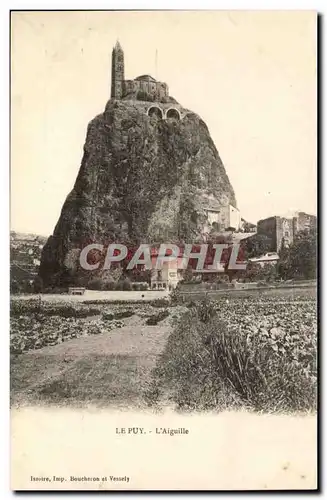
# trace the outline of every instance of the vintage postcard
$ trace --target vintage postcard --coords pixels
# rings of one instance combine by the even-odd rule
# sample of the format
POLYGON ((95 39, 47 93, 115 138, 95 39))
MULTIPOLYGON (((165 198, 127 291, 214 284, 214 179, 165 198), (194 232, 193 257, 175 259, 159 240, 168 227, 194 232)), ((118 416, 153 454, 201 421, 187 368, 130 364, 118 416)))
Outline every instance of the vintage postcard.
POLYGON ((16 490, 96 490, 163 491, 315 490, 317 486, 317 183, 317 14, 313 11, 11 11, 11 221, 10 244, 11 489, 16 490))

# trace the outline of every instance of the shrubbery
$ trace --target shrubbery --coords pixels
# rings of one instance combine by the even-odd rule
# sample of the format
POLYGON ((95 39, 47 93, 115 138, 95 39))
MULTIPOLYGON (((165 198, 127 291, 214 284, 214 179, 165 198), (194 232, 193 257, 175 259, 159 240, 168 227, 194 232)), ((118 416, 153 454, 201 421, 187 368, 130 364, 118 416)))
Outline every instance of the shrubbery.
POLYGON ((151 305, 154 307, 163 308, 163 307, 167 307, 170 303, 170 302, 169 298, 165 297, 161 298, 160 298, 153 300, 155 301, 151 301, 151 305))
POLYGON ((116 291, 128 291, 135 290, 142 291, 148 289, 148 284, 141 282, 131 282, 129 278, 122 279, 116 282, 113 280, 107 280, 109 279, 104 280, 100 278, 96 278, 91 280, 88 285, 88 289, 92 290, 105 291, 115 290, 116 291))
POLYGON ((13 294, 22 294, 33 293, 35 292, 34 288, 33 283, 31 283, 27 280, 23 280, 11 279, 10 282, 10 293, 13 294))
POLYGON ((111 291, 116 289, 116 284, 114 280, 107 280, 103 282, 102 287, 101 289, 105 291, 111 291))
POLYGON ((132 316, 136 312, 132 309, 123 309, 125 310, 120 310, 113 312, 109 311, 105 311, 102 316, 102 318, 106 320, 119 319, 127 318, 132 316))
POLYGON ((103 289, 103 280, 102 280, 99 278, 94 278, 96 279, 92 279, 88 284, 87 288, 91 290, 97 290, 99 291, 103 289))
POLYGON ((132 290, 139 291, 145 291, 149 289, 149 287, 148 283, 140 282, 135 282, 133 283, 132 284, 132 290))
POLYGON ((155 314, 151 316, 146 320, 146 324, 150 326, 156 325, 160 322, 162 321, 169 316, 169 312, 168 309, 164 309, 157 314, 155 314))
POLYGON ((128 278, 117 283, 116 290, 130 291, 132 288, 131 282, 128 278))

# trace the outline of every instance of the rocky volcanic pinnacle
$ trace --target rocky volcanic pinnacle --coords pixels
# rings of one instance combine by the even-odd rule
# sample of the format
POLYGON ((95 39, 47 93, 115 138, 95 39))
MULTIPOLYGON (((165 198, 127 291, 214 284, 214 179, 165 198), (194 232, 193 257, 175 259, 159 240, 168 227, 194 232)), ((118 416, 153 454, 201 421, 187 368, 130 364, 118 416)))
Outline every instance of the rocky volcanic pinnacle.
POLYGON ((92 241, 102 244, 113 242, 135 245, 142 243, 178 242, 182 241, 191 242, 201 241, 201 235, 206 219, 205 209, 210 205, 236 205, 234 192, 216 148, 210 136, 207 126, 199 116, 177 105, 183 116, 182 120, 161 120, 147 115, 146 110, 151 103, 138 101, 110 100, 103 113, 95 117, 88 126, 82 161, 74 187, 64 203, 58 223, 43 250, 40 269, 40 275, 45 285, 58 285, 66 283, 81 283, 82 273, 69 271, 71 265, 66 263, 68 256, 79 254, 77 250, 92 241))

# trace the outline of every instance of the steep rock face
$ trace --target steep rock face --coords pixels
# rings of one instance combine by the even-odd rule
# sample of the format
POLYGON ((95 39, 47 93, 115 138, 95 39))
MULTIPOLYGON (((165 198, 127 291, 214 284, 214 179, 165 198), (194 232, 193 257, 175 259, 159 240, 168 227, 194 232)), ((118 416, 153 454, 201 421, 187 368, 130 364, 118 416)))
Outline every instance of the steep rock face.
POLYGON ((199 116, 180 107, 184 117, 181 121, 159 119, 146 115, 146 109, 152 104, 130 101, 109 101, 104 112, 96 117, 89 123, 82 162, 74 187, 64 203, 58 223, 43 250, 40 269, 40 275, 46 285, 62 284, 66 281, 81 282, 82 272, 68 272, 67 259, 75 249, 82 248, 91 241, 99 243, 118 242, 133 245, 144 243, 176 242, 183 241, 191 242, 200 241, 206 218, 205 208, 211 203, 222 205, 229 203, 236 206, 235 196, 224 167, 206 125, 199 116))

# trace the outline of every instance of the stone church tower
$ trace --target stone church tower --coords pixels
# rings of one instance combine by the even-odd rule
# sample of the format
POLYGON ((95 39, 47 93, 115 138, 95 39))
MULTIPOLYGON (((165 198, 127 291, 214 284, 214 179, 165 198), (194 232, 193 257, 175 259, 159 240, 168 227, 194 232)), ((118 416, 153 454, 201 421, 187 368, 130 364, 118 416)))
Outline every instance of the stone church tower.
POLYGON ((111 87, 111 99, 121 99, 123 96, 124 74, 124 53, 121 46, 119 42, 117 41, 115 46, 112 51, 112 64, 111 87))

